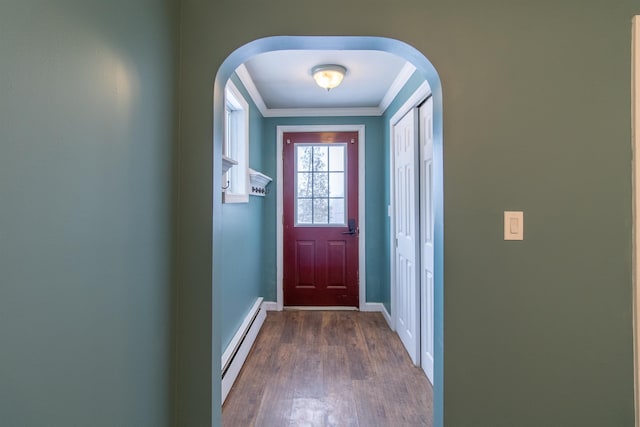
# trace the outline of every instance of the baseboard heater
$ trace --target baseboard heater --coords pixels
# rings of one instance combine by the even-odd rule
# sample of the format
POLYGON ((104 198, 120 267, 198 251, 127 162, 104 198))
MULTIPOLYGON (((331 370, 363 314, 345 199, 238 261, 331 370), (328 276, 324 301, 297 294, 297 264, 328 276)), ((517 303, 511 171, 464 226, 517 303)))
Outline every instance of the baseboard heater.
POLYGON ((222 356, 221 365, 222 371, 222 402, 223 404, 243 365, 264 321, 266 317, 266 311, 261 307, 263 300, 262 296, 255 302, 242 324, 227 347, 222 356))

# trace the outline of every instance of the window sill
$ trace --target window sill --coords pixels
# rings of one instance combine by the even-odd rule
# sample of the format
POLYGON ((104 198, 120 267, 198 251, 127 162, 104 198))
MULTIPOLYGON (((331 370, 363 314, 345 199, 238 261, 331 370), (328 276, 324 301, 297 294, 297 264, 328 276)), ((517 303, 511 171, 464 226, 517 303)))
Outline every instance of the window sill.
POLYGON ((232 167, 238 164, 238 161, 223 155, 222 158, 222 173, 223 175, 232 167))
POLYGON ((249 201, 249 195, 247 194, 236 194, 223 192, 222 197, 222 203, 228 204, 229 203, 248 203, 249 201))

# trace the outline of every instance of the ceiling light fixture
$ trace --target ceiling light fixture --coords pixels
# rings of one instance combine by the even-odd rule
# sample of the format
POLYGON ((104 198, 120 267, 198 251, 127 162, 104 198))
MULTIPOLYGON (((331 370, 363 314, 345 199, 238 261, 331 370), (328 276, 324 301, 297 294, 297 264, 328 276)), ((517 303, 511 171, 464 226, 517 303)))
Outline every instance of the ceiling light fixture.
POLYGON ((315 66, 311 71, 314 79, 319 86, 326 89, 328 91, 340 85, 346 73, 346 68, 340 65, 329 64, 315 66))

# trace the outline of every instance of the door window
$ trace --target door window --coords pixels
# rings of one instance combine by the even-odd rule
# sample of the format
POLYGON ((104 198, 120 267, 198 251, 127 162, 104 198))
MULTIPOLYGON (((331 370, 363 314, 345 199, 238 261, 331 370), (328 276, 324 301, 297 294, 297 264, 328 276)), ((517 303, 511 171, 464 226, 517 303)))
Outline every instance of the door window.
POLYGON ((345 226, 347 213, 345 207, 346 182, 345 178, 347 155, 346 144, 336 143, 328 144, 319 143, 315 144, 296 144, 295 149, 295 214, 295 226, 345 226))

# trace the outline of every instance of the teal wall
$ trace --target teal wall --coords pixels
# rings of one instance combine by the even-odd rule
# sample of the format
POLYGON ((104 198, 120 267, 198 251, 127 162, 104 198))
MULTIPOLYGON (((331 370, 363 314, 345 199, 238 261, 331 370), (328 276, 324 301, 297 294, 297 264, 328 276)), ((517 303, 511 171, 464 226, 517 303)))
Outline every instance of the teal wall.
POLYGON ((171 1, 159 0, 124 1, 4 0, 0 6, 0 247, 0 425, 16 427, 47 426, 170 426, 171 322, 171 281, 172 155, 174 148, 174 85, 176 61, 175 10, 171 1))
MULTIPOLYGON (((384 174, 385 178, 384 186, 385 202, 387 206, 390 204, 390 147, 390 134, 391 130, 390 121, 394 114, 396 114, 408 99, 414 94, 421 84, 425 83, 425 78, 421 76, 420 71, 415 71, 388 107, 382 116, 383 130, 383 134, 385 138, 384 146, 386 147, 384 151, 385 156, 384 161, 384 174)), ((382 300, 388 312, 391 313, 391 303, 390 286, 384 289, 382 300)), ((391 237, 391 227, 390 218, 387 216, 385 220, 385 238, 388 243, 391 237)), ((384 256, 386 260, 391 258, 390 248, 387 242, 384 256)))
POLYGON ((276 216, 277 126, 320 125, 365 125, 365 182, 366 292, 366 302, 383 302, 390 313, 389 252, 389 218, 387 214, 389 199, 389 120, 424 80, 417 71, 406 84, 382 117, 303 117, 263 118, 235 73, 231 78, 250 105, 250 166, 274 178, 268 189, 272 191, 264 198, 250 197, 250 204, 222 204, 222 230, 221 237, 224 250, 221 254, 222 281, 219 286, 223 303, 221 311, 222 349, 226 348, 257 296, 263 296, 267 302, 277 300, 276 256, 276 216))
POLYGON ((383 173, 385 153, 383 127, 381 117, 291 117, 287 118, 265 118, 263 139, 264 143, 263 150, 265 174, 275 178, 270 188, 275 192, 266 199, 264 252, 266 269, 264 277, 268 280, 265 300, 276 301, 276 205, 275 194, 277 126, 294 125, 365 125, 365 189, 366 203, 365 207, 366 279, 366 302, 381 302, 389 287, 389 272, 388 257, 384 259, 385 249, 388 254, 388 241, 385 241, 385 221, 388 217, 384 197, 385 177, 383 173))
MULTIPOLYGON (((220 290, 220 297, 223 302, 221 307, 222 349, 226 348, 229 343, 258 297, 263 295, 267 281, 263 275, 266 258, 263 254, 263 218, 265 214, 265 201, 275 198, 275 193, 263 197, 249 196, 249 203, 231 203, 222 205, 222 230, 221 237, 223 250, 221 254, 221 281, 217 286, 220 290)), ((234 75, 231 79, 249 104, 249 167, 262 172, 263 156, 262 116, 239 79, 234 75)), ((268 227, 273 228, 275 223, 270 223, 268 227)))
POLYGON ((441 414, 447 427, 466 426, 633 426, 632 292, 631 280, 630 19, 640 8, 634 0, 580 0, 517 2, 462 0, 455 2, 423 1, 399 2, 352 0, 301 3, 294 0, 221 2, 181 1, 180 122, 180 252, 177 284, 181 291, 179 303, 179 357, 190 361, 179 365, 179 412, 184 425, 219 424, 219 382, 206 374, 220 353, 219 299, 210 279, 218 276, 215 254, 220 249, 215 238, 213 257, 206 234, 218 235, 219 199, 205 196, 220 181, 213 172, 210 158, 219 158, 221 134, 210 118, 220 118, 220 86, 210 98, 217 69, 227 76, 224 60, 239 46, 270 35, 377 35, 401 40, 419 49, 434 65, 441 76, 444 111, 444 384, 444 404, 441 414), (525 241, 505 242, 502 238, 502 211, 525 210, 525 241), (213 317, 212 328, 193 329, 201 320, 213 317))

